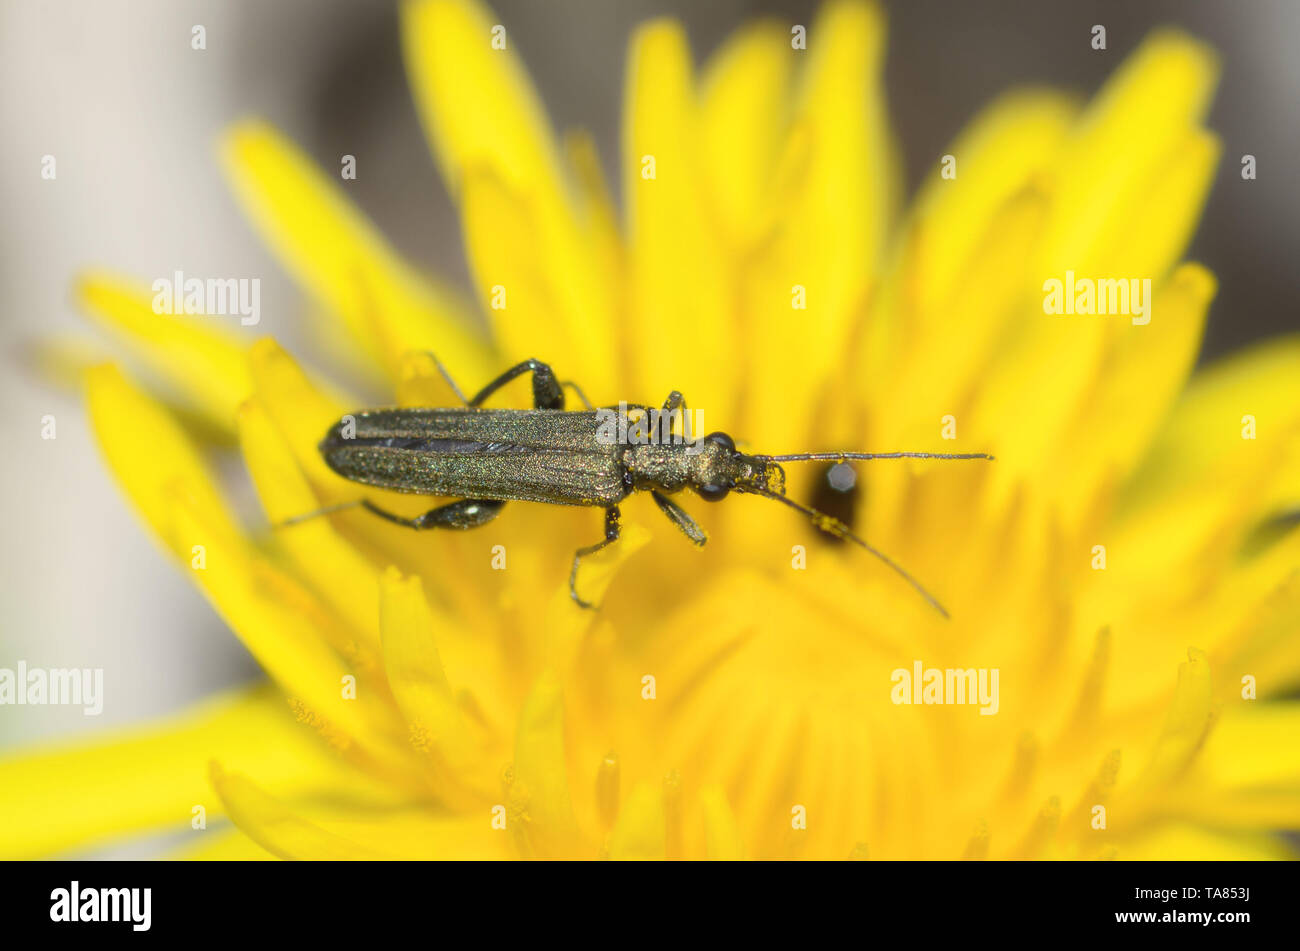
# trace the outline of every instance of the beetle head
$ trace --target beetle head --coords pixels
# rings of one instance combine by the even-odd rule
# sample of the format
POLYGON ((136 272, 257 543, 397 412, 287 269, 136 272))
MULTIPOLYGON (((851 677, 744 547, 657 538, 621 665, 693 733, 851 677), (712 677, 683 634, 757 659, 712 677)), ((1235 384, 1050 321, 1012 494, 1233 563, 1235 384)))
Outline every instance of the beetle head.
POLYGON ((757 456, 748 455, 737 450, 733 439, 725 433, 715 432, 700 439, 700 448, 693 461, 691 479, 691 486, 700 497, 711 502, 720 501, 732 491, 757 493, 767 495, 785 495, 785 475, 780 465, 757 456))

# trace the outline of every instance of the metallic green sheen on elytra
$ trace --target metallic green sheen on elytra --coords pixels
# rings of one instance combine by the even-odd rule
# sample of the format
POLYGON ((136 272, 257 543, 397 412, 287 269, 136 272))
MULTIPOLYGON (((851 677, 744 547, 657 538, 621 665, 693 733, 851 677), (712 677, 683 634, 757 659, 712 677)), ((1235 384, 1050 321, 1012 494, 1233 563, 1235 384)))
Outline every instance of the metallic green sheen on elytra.
POLYGON ((597 441, 597 413, 542 410, 412 408, 372 410, 353 414, 355 433, 348 439, 343 434, 347 419, 332 426, 319 447, 325 461, 337 474, 352 481, 401 492, 426 495, 593 506, 614 506, 630 493, 621 458, 624 446, 597 441))

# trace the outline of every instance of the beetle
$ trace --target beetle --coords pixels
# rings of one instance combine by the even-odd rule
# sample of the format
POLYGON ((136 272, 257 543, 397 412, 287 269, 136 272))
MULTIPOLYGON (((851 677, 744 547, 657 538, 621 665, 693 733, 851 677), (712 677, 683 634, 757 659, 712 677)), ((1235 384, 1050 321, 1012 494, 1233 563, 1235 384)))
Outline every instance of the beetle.
MULTIPOLYGON (((733 492, 759 495, 797 510, 822 531, 866 549, 905 580, 941 615, 949 617, 942 605, 903 568, 834 518, 786 497, 783 462, 915 458, 992 460, 987 453, 878 452, 874 453, 833 452, 768 455, 742 453, 728 434, 717 431, 701 438, 642 441, 643 428, 621 426, 614 440, 601 431, 610 411, 595 409, 575 383, 559 381, 550 366, 533 358, 511 367, 468 400, 435 356, 434 364, 465 406, 454 408, 385 408, 351 413, 330 427, 318 447, 325 462, 335 473, 353 482, 399 492, 459 498, 409 519, 362 499, 299 516, 284 524, 358 505, 387 520, 416 530, 477 528, 497 517, 507 501, 518 501, 604 508, 604 539, 575 552, 569 578, 570 597, 583 609, 595 606, 578 595, 577 578, 581 561, 620 538, 620 503, 634 492, 647 491, 660 509, 697 547, 706 544, 706 532, 669 496, 688 488, 707 502, 719 502, 733 492), (485 409, 482 402, 513 379, 531 373, 534 410, 485 409), (564 388, 572 388, 587 408, 582 411, 565 411, 564 388)), ((681 392, 672 391, 659 411, 642 404, 620 406, 620 414, 631 410, 668 419, 687 408, 681 392)))

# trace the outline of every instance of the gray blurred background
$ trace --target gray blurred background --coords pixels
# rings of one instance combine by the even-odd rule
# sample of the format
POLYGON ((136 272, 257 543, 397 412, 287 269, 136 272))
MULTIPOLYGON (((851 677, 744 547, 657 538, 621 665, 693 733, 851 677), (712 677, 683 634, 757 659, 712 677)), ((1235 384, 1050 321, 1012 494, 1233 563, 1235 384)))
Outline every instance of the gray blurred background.
MULTIPOLYGON (((105 667, 105 711, 97 720, 65 707, 0 707, 0 748, 166 714, 216 689, 257 675, 242 649, 183 576, 155 550, 107 475, 87 430, 79 398, 37 378, 24 348, 33 338, 84 327, 70 305, 69 280, 80 267, 102 265, 149 280, 179 268, 193 275, 260 276, 263 323, 242 332, 296 341, 303 302, 248 229, 224 188, 212 151, 217 132, 237 116, 261 114, 283 129, 329 170, 345 152, 359 156, 359 177, 347 189, 396 245, 418 263, 464 282, 459 227, 426 150, 405 83, 394 4, 376 0, 0 0, 0 379, 5 457, 0 503, 4 542, 0 563, 0 666, 105 667), (47 153, 57 157, 58 180, 41 181, 40 160, 47 153), (207 27, 207 51, 189 49, 193 24, 207 27), (40 419, 56 415, 58 439, 40 440, 40 419)), ((887 82, 892 118, 903 148, 909 192, 964 124, 992 97, 1020 81, 1047 83, 1090 95, 1154 25, 1178 24, 1207 40, 1223 54, 1223 80, 1208 124, 1225 142, 1221 168, 1190 255, 1208 265, 1221 280, 1202 360, 1269 334, 1300 329, 1297 254, 1300 242, 1300 190, 1297 186, 1300 2, 1075 2, 890 2, 887 82), (1107 25, 1109 50, 1098 54, 1087 45, 1092 23, 1107 25), (1243 152, 1258 157, 1258 181, 1241 182, 1238 163, 1243 152)), ((534 78, 557 127, 587 126, 596 136, 613 185, 625 49, 634 24, 664 13, 685 21, 698 61, 746 18, 762 14, 810 25, 816 3, 771 0, 500 0, 493 6, 534 78)))

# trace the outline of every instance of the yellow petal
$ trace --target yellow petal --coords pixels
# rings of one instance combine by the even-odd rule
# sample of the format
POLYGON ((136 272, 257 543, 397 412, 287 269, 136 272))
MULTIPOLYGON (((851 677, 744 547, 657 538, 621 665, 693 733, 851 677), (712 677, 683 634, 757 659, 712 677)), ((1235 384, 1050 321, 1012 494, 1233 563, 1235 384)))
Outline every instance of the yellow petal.
POLYGON ((533 193, 558 189, 559 177, 554 142, 543 108, 514 50, 517 37, 505 31, 505 49, 493 49, 493 27, 502 24, 485 6, 471 0, 406 0, 401 7, 403 50, 413 94, 445 179, 454 195, 459 192, 462 174, 466 168, 487 165, 503 178, 508 186, 533 193))
MULTIPOLYGON (((36 339, 19 343, 17 352, 21 363, 32 368, 43 379, 62 389, 80 393, 90 369, 110 359, 109 347, 84 332, 48 334, 36 339)), ((226 449, 235 446, 235 435, 223 400, 217 412, 205 409, 178 389, 168 386, 165 379, 157 377, 158 384, 166 391, 155 394, 171 414, 199 445, 226 449)), ((245 348, 241 348, 240 359, 245 365, 241 372, 247 378, 247 356, 245 348)), ((142 362, 137 366, 145 373, 151 372, 142 362)))
MULTIPOLYGON (((846 399, 856 399, 871 420, 872 443, 933 451, 986 451, 990 442, 985 419, 966 412, 973 394, 983 389, 990 364, 998 358, 998 345, 1023 296, 1022 263, 1041 233, 1049 198, 1028 188, 1011 196, 996 210, 960 270, 950 292, 930 315, 908 309, 906 349, 900 345, 896 360, 874 380, 855 377, 846 389, 846 399), (951 414, 958 422, 955 441, 942 438, 942 420, 951 414)), ((901 495, 915 482, 916 468, 890 467, 873 473, 871 510, 892 521, 901 507, 901 495)), ((851 424, 834 429, 841 434, 827 445, 851 444, 862 436, 851 424)), ((903 268, 917 267, 923 286, 931 281, 918 261, 903 268)), ((865 350, 858 351, 861 360, 871 359, 865 350)))
POLYGON ((354 496, 354 491, 324 463, 317 447, 326 432, 344 413, 359 408, 346 405, 314 384, 293 359, 273 339, 264 338, 252 346, 249 357, 256 395, 289 444, 300 467, 328 504, 354 496))
MULTIPOLYGON (((298 570, 366 648, 378 648, 378 573, 354 546, 344 540, 328 521, 322 518, 308 520, 278 529, 275 539, 287 550, 298 570)), ((258 399, 246 401, 238 417, 242 453, 269 519, 274 524, 312 511, 320 505, 283 437, 258 399)))
POLYGON ((88 272, 78 279, 76 290, 79 305, 128 349, 132 357, 165 382, 193 408, 202 413, 209 423, 226 432, 232 429, 236 406, 252 390, 247 365, 247 345, 234 333, 219 325, 230 318, 158 314, 153 309, 153 293, 145 286, 105 272, 88 272))
POLYGON ((573 857, 579 845, 568 785, 564 739, 563 697, 559 681, 552 675, 543 673, 533 688, 521 711, 515 746, 515 756, 508 792, 512 805, 510 820, 518 847, 525 856, 573 857))
POLYGON ((201 861, 273 861, 275 857, 255 841, 236 827, 228 827, 219 829, 214 829, 197 843, 189 843, 177 850, 172 857, 178 860, 201 861))
POLYGON ((641 783, 635 787, 621 808, 619 816, 609 840, 609 857, 616 860, 635 860, 664 859, 665 853, 667 827, 663 792, 647 783, 641 783))
POLYGON ((34 368, 41 377, 69 390, 79 389, 83 383, 87 372, 94 366, 104 362, 106 347, 86 332, 50 332, 37 339, 21 343, 19 353, 23 363, 34 368))
MULTIPOLYGON (((1139 362, 1152 374, 1141 403, 1150 409, 1119 413, 1127 422, 1123 449, 1113 438, 1102 441, 1119 452, 1098 454, 1103 462, 1113 463, 1117 455, 1132 465, 1134 450, 1145 442, 1191 369, 1199 346, 1205 311, 1213 294, 1213 282, 1207 272, 1190 280, 1185 269, 1165 280, 1166 273, 1189 243, 1211 185, 1220 150, 1218 139, 1196 128, 1170 147, 1170 152, 1151 175, 1133 181, 1129 197, 1115 208, 1098 237, 1099 251, 1089 255, 1097 270, 1075 272, 1097 278, 1148 279, 1146 325, 1136 326, 1125 316, 1065 318, 1034 314, 1035 321, 1059 321, 1055 327, 1045 324, 1063 346, 1070 347, 1070 321, 1094 321, 1100 366, 1095 377, 1097 389, 1105 391, 1127 375, 1131 383, 1139 362), (1155 355, 1168 347, 1164 361, 1154 360, 1155 355)), ((1048 457, 1061 459, 1079 444, 1081 430, 1076 424, 1048 457)), ((1083 392, 1076 397, 1077 413, 1094 415, 1105 398, 1083 392)), ((1067 497, 1059 502, 1060 509, 1080 511, 1088 506, 1076 498, 1067 497)), ((1062 365, 1050 352, 1038 354, 1044 365, 1062 365)), ((1074 365, 1086 372, 1075 342, 1074 365)), ((1046 432, 1054 427, 1039 418, 1035 423, 1046 432)), ((1097 474, 1075 471, 1076 479, 1097 474)))
MULTIPOLYGON (((460 776, 463 781, 471 778, 465 775, 465 770, 474 768, 479 738, 473 734, 447 679, 438 650, 435 624, 418 578, 404 578, 396 569, 391 568, 383 574, 379 615, 383 636, 384 663, 390 688, 411 729, 412 740, 422 749, 435 749, 460 776)), ((484 776, 472 777, 481 782, 484 776)))
POLYGON ((1300 335, 1264 341, 1219 360, 1196 375, 1158 437, 1144 470, 1135 481, 1136 499, 1163 494, 1179 483, 1194 480, 1208 483, 1230 473, 1249 473, 1268 464, 1294 433, 1295 422, 1300 421, 1300 335), (1245 414, 1255 417, 1257 439, 1244 438, 1245 414))
POLYGON ((226 772, 215 759, 211 764, 211 781, 227 812, 242 831, 268 851, 282 858, 336 861, 345 860, 381 860, 395 857, 327 831, 303 818, 242 774, 226 772))
POLYGON ((1042 262, 1050 274, 1071 266, 1087 271, 1100 261, 1087 255, 1106 253, 1102 234, 1131 195, 1131 188, 1139 182, 1156 183, 1162 164, 1168 162, 1177 144, 1184 141, 1205 113, 1218 76, 1217 57, 1207 45, 1179 31, 1165 30, 1153 32, 1110 78, 1085 111, 1065 151, 1064 160, 1053 172, 1057 211, 1042 247, 1042 262))
MULTIPOLYGON (((508 367, 532 358, 549 361, 571 352, 563 346, 570 341, 556 325, 563 305, 547 272, 548 262, 537 246, 544 211, 525 194, 511 191, 489 166, 476 166, 463 173, 461 197, 464 239, 476 293, 489 320, 501 359, 499 369, 488 375, 470 379, 467 396, 508 367)), ((493 397, 494 404, 531 408, 530 390, 522 385, 493 397)), ((555 369, 566 378, 580 371, 579 367, 563 363, 555 369)))
POLYGON ((954 281, 970 296, 965 273, 969 257, 990 235, 989 222, 998 211, 1055 157, 1079 109, 1075 100, 1055 91, 1032 89, 1007 93, 988 105, 945 151, 956 159, 956 178, 944 178, 937 162, 918 198, 911 228, 918 232, 915 254, 917 310, 923 315, 952 292, 954 281))
POLYGON ((193 446, 160 408, 133 387, 111 366, 95 368, 87 382, 91 419, 109 463, 127 493, 166 548, 190 567, 192 576, 268 673, 332 728, 354 739, 368 736, 367 720, 357 712, 364 708, 374 715, 374 697, 353 702, 342 699, 343 678, 354 674, 322 639, 321 629, 339 622, 297 585, 254 552, 241 535, 193 446))
POLYGON ((510 858, 508 837, 492 827, 487 810, 475 815, 450 815, 419 804, 390 806, 340 803, 322 798, 291 801, 264 791, 260 784, 241 774, 226 771, 217 762, 212 763, 214 783, 242 833, 270 853, 288 859, 325 860, 473 860, 510 858))
POLYGON ((705 850, 708 858, 718 860, 737 860, 743 858, 744 848, 739 828, 723 791, 716 786, 701 791, 700 796, 704 811, 705 833, 705 850))
POLYGON ((1188 651, 1188 661, 1179 666, 1177 685, 1164 727, 1148 765, 1146 775, 1150 781, 1159 781, 1176 775, 1199 749, 1211 728, 1212 694, 1211 675, 1207 658, 1203 651, 1191 647, 1188 651))
POLYGON ((93 368, 87 376, 87 403, 91 424, 108 466, 129 498, 156 535, 176 557, 189 561, 192 555, 191 547, 176 537, 171 521, 174 497, 184 497, 205 512, 212 533, 225 539, 238 536, 238 529, 198 450, 166 412, 141 391, 131 385, 114 365, 103 365, 93 368))
POLYGON ((1052 212, 1026 275, 1026 304, 1021 322, 1008 337, 999 373, 987 380, 973 412, 980 428, 996 437, 988 447, 999 459, 990 493, 996 504, 1006 504, 1019 482, 1039 482, 1060 434, 1085 402, 1115 339, 1146 330, 1121 317, 1043 314, 1041 307, 1043 282, 1050 278, 1064 281, 1069 270, 1080 278, 1150 278, 1156 287, 1190 237, 1190 229, 1210 183, 1218 146, 1214 139, 1197 128, 1218 74, 1214 54, 1203 44, 1177 32, 1155 33, 1117 72, 1090 105, 1042 178, 1052 197, 1052 212))
POLYGON ((580 607, 574 602, 567 584, 552 591, 546 610, 545 630, 547 635, 545 662, 549 668, 559 671, 568 670, 584 635, 603 619, 599 609, 606 601, 609 588, 633 557, 649 543, 652 536, 642 525, 625 521, 618 542, 593 555, 583 558, 576 578, 579 597, 599 607, 595 612, 580 607))
POLYGON ((1192 823, 1169 822, 1159 824, 1132 840, 1124 843, 1118 851, 1118 857, 1126 860, 1141 861, 1175 860, 1182 861, 1225 861, 1296 860, 1297 850, 1278 835, 1254 833, 1227 833, 1214 830, 1192 823))
MULTIPOLYGON (((601 269, 576 220, 548 119, 515 53, 515 36, 480 3, 443 0, 409 0, 402 6, 402 31, 405 59, 417 106, 449 190, 462 207, 467 249, 480 296, 490 301, 493 286, 505 287, 507 309, 486 311, 493 319, 493 331, 510 347, 505 356, 514 362, 529 358, 567 361, 560 373, 580 380, 597 401, 616 399, 606 337, 613 325, 614 291, 610 275, 601 269), (502 271, 523 277, 514 255, 519 233, 526 224, 532 226, 528 260, 539 270, 528 283, 513 286, 500 277, 502 271), (549 305, 540 328, 519 327, 529 314, 549 305), (505 49, 493 49, 493 26, 505 28, 505 49), (477 195, 469 194, 468 176, 478 176, 477 195), (483 196, 483 178, 492 182, 490 195, 483 196), (512 316, 511 309, 522 294, 525 298, 512 316)), ((476 369, 473 377, 488 378, 476 369)))
POLYGON ((447 290, 420 276, 390 248, 381 235, 292 143, 262 121, 249 120, 231 127, 223 141, 223 157, 233 186, 252 222, 300 285, 345 325, 356 349, 395 375, 401 356, 409 350, 433 349, 448 366, 475 377, 487 373, 493 365, 489 349, 460 302, 447 290))
POLYGON ((739 318, 725 282, 728 276, 717 236, 703 214, 702 158, 699 152, 699 120, 689 46, 679 23, 661 19, 638 28, 631 43, 625 93, 622 161, 630 263, 629 294, 631 321, 624 345, 628 361, 641 370, 631 384, 639 395, 623 398, 660 401, 673 389, 681 390, 690 404, 724 412, 734 401, 739 365, 732 350, 739 318))
POLYGON ((1193 561, 1208 569, 1234 557, 1241 540, 1261 519, 1277 513, 1287 498, 1297 497, 1287 460, 1295 460, 1300 442, 1300 337, 1271 340, 1222 360, 1196 375, 1174 408, 1124 493, 1117 518, 1123 533, 1115 543, 1134 549, 1133 566, 1144 574, 1166 574, 1170 565, 1193 561), (1256 438, 1246 438, 1253 427, 1256 438))
MULTIPOLYGON (((164 723, 116 731, 54 748, 6 753, 0 763, 0 849, 7 858, 34 858, 97 845, 134 834, 163 829, 190 830, 194 806, 203 806, 209 823, 222 815, 220 803, 212 796, 207 777, 207 761, 215 755, 256 773, 269 788, 289 796, 326 788, 361 795, 370 785, 361 774, 344 772, 337 757, 291 716, 280 693, 267 685, 222 695, 164 723)), ((211 833, 195 830, 195 838, 211 833)))
POLYGON ((203 545, 205 561, 201 570, 193 570, 194 580, 264 670, 277 682, 296 705, 301 718, 311 723, 342 750, 358 748, 389 763, 400 759, 399 749, 385 731, 392 726, 383 695, 367 689, 369 684, 327 644, 339 635, 322 635, 322 628, 339 622, 307 592, 240 540, 220 538, 211 527, 208 513, 176 498, 169 522, 178 546, 203 545), (349 682, 355 681, 355 700, 346 694, 349 682))
MULTIPOLYGON (((964 416, 966 393, 985 384, 976 374, 985 369, 1007 321, 1025 299, 1024 262, 1034 257, 1050 207, 1050 197, 1040 173, 1056 157, 1077 112, 1077 104, 1058 92, 1032 89, 1007 93, 985 109, 948 148, 944 158, 953 157, 955 177, 944 177, 944 163, 936 162, 894 253, 885 282, 874 302, 855 360, 864 370, 853 377, 854 392, 886 443, 894 436, 910 448, 921 433, 932 436, 943 415, 964 416), (901 429, 909 416, 914 420, 911 429, 901 429)), ((962 426, 958 432, 977 437, 974 427, 962 426)))
POLYGON ((851 0, 832 0, 822 7, 809 33, 808 67, 801 79, 796 114, 809 124, 815 148, 808 178, 820 186, 804 196, 808 204, 802 211, 816 219, 807 228, 829 228, 831 232, 818 235, 818 248, 833 252, 830 260, 821 263, 827 277, 839 285, 823 287, 823 292, 848 300, 863 273, 869 272, 884 246, 900 196, 896 148, 889 130, 882 78, 886 32, 885 16, 878 4, 851 0))
POLYGON ((1236 789, 1284 787, 1300 792, 1300 745, 1294 741, 1300 734, 1300 702, 1262 703, 1237 699, 1235 708, 1215 728, 1198 759, 1198 771, 1216 786, 1236 789))
POLYGON ((400 809, 345 810, 307 803, 297 811, 302 818, 349 841, 361 843, 388 856, 408 860, 504 860, 518 857, 511 847, 509 836, 502 830, 493 828, 490 811, 481 809, 463 814, 449 814, 430 807, 411 806, 400 809))
MULTIPOLYGON (((1173 144, 1150 178, 1141 178, 1132 185, 1130 194, 1107 223, 1100 240, 1103 250, 1098 254, 1098 274, 1150 277, 1156 284, 1185 251, 1193 236, 1214 179, 1222 144, 1216 136, 1196 127, 1173 144)), ((1113 325, 1115 332, 1125 328, 1121 320, 1113 325)), ((1154 321, 1160 312, 1152 310, 1151 316, 1154 321)))
POLYGON ((1177 269, 1166 284, 1157 289, 1151 308, 1160 318, 1119 339, 1095 394, 1085 401, 1078 423, 1068 428, 1068 440, 1058 455, 1057 474, 1048 481, 1057 491, 1063 517, 1072 522, 1089 510, 1089 496, 1117 473, 1127 473, 1136 465, 1188 379, 1199 350, 1207 312, 1218 285, 1212 274, 1199 265, 1187 264, 1177 269), (1089 446, 1088 453, 1070 453, 1070 446, 1089 446))
POLYGON ((1300 576, 1294 568, 1300 561, 1300 525, 1292 524, 1289 530, 1260 553, 1248 558, 1228 572, 1220 595, 1205 613, 1217 622, 1216 656, 1221 656, 1229 675, 1230 688, 1238 698, 1244 675, 1254 675, 1260 697, 1287 696, 1300 680, 1300 645, 1294 635, 1300 612, 1300 576))
MULTIPOLYGON (((463 402, 448 382, 438 371, 433 359, 433 355, 428 353, 412 352, 403 359, 396 392, 396 404, 403 407, 457 407, 463 402)), ((468 381, 463 383, 457 380, 457 384, 462 390, 473 389, 473 384, 468 381)), ((466 392, 467 397, 473 394, 466 392)))
POLYGON ((741 28, 726 41, 721 50, 710 59, 701 83, 700 120, 701 172, 709 177, 705 197, 735 250, 744 252, 758 237, 767 216, 768 197, 790 119, 789 83, 793 58, 789 32, 779 23, 764 22, 741 28))
MULTIPOLYGON (((773 439, 789 443, 806 424, 833 368, 840 365, 851 330, 862 318, 901 197, 901 183, 895 145, 888 124, 882 77, 886 23, 878 4, 835 0, 823 5, 808 33, 807 63, 796 96, 794 131, 808 135, 809 145, 803 180, 779 221, 770 259, 761 260, 746 308, 748 339, 756 354, 748 372, 766 385, 755 387, 745 404, 752 426, 760 420, 773 439), (795 284, 805 290, 806 308, 798 311, 792 307, 795 284)), ((874 367, 856 367, 855 372, 870 376, 874 367)))
MULTIPOLYGON (((590 250, 590 268, 594 273, 608 276, 610 287, 616 289, 625 282, 626 252, 620 230, 620 219, 608 187, 594 141, 586 131, 576 130, 565 135, 564 150, 570 172, 577 188, 579 219, 586 245, 590 250)), ((623 325, 624 320, 622 295, 611 289, 609 325, 615 327, 623 325)))

